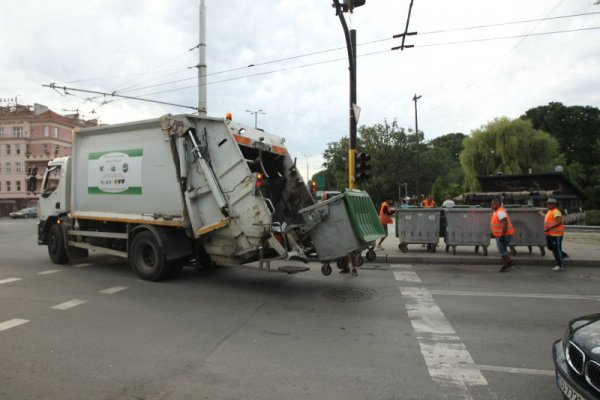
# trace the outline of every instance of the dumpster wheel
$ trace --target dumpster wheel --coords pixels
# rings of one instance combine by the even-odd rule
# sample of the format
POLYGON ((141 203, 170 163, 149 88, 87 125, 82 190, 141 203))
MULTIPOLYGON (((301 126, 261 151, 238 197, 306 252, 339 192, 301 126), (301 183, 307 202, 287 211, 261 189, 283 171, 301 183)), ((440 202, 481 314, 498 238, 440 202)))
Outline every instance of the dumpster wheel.
MULTIPOLYGON (((515 247, 511 246, 510 249, 510 251, 512 256, 516 256, 517 255, 517 251, 515 247)), ((531 247, 529 247, 529 251, 531 254, 531 247)))
POLYGON ((405 243, 400 243, 398 246, 402 253, 407 253, 408 249, 407 244, 405 243))
POLYGON ((336 264, 338 268, 339 269, 343 270, 348 268, 348 264, 346 256, 341 258, 337 259, 336 264))
POLYGON ((322 266, 321 271, 324 276, 328 276, 332 273, 332 269, 329 263, 330 262, 324 262, 322 266))
POLYGON ((543 246, 539 246, 541 255, 544 256, 545 256, 545 248, 543 246))
POLYGON ((487 246, 483 246, 483 255, 486 256, 488 255, 488 250, 487 246))
POLYGON ((358 253, 353 256, 353 261, 355 266, 359 267, 363 265, 364 264, 364 260, 361 253, 358 253))
POLYGON ((373 248, 371 248, 367 251, 366 255, 366 259, 369 261, 374 261, 376 258, 376 253, 373 248))

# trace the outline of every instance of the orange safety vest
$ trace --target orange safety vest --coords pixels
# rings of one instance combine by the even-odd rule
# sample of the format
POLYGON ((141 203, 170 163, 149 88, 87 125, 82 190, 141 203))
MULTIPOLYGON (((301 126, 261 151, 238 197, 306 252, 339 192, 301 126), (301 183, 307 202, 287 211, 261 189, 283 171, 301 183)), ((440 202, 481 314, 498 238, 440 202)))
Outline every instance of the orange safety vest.
POLYGON ((379 219, 382 225, 383 224, 390 224, 394 223, 390 215, 384 213, 384 208, 388 207, 387 208, 389 213, 390 212, 388 203, 384 201, 381 205, 379 213, 379 219))
MULTIPOLYGON (((502 227, 503 225, 500 221, 498 217, 499 212, 503 211, 506 212, 506 211, 503 207, 499 207, 492 215, 490 222, 491 228, 492 233, 494 237, 502 237, 502 227)), ((507 212, 507 221, 508 227, 507 225, 506 235, 514 235, 515 231, 507 212)))
POLYGON ((563 225, 562 221, 559 226, 551 227, 558 222, 556 219, 557 215, 558 217, 562 216, 561 212, 557 209, 552 210, 548 210, 545 217, 544 222, 544 227, 545 235, 550 236, 563 236, 565 231, 564 223, 563 225))
POLYGON ((436 205, 435 200, 432 200, 426 199, 422 201, 421 205, 425 208, 434 208, 436 205))

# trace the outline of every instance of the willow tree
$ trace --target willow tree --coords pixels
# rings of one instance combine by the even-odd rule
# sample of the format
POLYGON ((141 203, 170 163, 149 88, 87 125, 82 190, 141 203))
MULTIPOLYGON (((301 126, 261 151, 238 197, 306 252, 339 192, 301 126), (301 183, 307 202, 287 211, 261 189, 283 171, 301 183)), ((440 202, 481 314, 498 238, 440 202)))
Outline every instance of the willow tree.
POLYGON ((506 117, 500 117, 472 132, 471 136, 465 138, 463 144, 463 150, 460 156, 460 161, 464 174, 465 188, 469 191, 479 191, 477 176, 493 175, 501 173, 506 175, 526 173, 530 170, 536 173, 553 171, 555 165, 564 164, 564 157, 560 154, 558 141, 547 133, 543 131, 534 129, 531 122, 519 119, 511 120, 506 117))

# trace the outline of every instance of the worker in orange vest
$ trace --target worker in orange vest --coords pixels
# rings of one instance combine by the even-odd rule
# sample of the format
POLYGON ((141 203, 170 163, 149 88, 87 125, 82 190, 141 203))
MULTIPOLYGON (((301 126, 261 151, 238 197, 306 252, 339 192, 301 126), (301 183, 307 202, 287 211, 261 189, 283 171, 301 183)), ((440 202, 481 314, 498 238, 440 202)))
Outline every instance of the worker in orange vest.
POLYGON ((436 207, 436 203, 434 199, 432 194, 428 194, 427 198, 422 201, 421 206, 425 208, 434 208, 436 207))
POLYGON ((383 227, 386 236, 382 237, 377 245, 377 249, 383 249, 382 243, 388 235, 388 225, 393 223, 392 216, 391 218, 392 213, 390 207, 391 200, 390 199, 383 201, 380 207, 379 214, 379 220, 383 227))
POLYGON ((562 242, 565 229, 561 213, 557 206, 557 200, 553 198, 549 198, 547 201, 548 210, 544 219, 544 229, 546 237, 547 247, 552 250, 556 264, 552 270, 559 271, 564 269, 564 265, 563 260, 567 254, 562 251, 562 242))
POLYGON ((497 247, 502 259, 502 266, 498 272, 507 272, 515 263, 510 256, 509 250, 510 243, 515 232, 509 216, 506 210, 502 207, 499 199, 494 199, 491 203, 491 207, 494 211, 490 220, 491 231, 496 241, 497 247))

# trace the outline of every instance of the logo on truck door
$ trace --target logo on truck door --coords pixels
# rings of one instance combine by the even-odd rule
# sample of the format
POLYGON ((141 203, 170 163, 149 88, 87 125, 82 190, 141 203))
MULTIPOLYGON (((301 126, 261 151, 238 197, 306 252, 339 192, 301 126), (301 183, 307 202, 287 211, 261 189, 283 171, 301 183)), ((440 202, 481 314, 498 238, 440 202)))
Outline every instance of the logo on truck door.
POLYGON ((126 150, 120 150, 89 153, 88 158, 88 194, 117 194, 138 195, 142 195, 142 171, 143 149, 130 149, 126 150))

